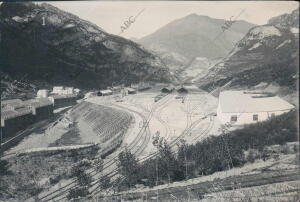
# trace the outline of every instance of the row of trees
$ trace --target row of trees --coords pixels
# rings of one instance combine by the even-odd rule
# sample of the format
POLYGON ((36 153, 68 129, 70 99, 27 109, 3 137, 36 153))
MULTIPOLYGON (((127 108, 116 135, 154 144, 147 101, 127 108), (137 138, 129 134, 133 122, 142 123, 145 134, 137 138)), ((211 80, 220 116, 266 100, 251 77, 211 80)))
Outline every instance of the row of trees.
MULTIPOLYGON (((103 160, 101 159, 96 159, 93 163, 93 161, 87 159, 83 159, 73 166, 71 170, 71 176, 69 177, 75 177, 77 182, 77 183, 76 187, 75 187, 69 191, 69 193, 67 197, 69 200, 74 199, 79 199, 84 197, 88 197, 91 193, 90 194, 89 188, 91 187, 92 179, 92 178, 88 171, 92 167, 97 170, 97 172, 101 173, 103 169, 103 160)), ((100 180, 100 188, 104 189, 109 188, 106 186, 110 184, 110 179, 107 177, 101 176, 100 180)))
POLYGON ((119 184, 123 189, 130 188, 137 184, 143 184, 147 186, 151 186, 178 181, 203 175, 208 175, 218 171, 226 170, 244 165, 247 162, 254 162, 253 151, 256 150, 261 154, 261 158, 265 160, 264 151, 267 146, 277 144, 283 145, 288 142, 297 141, 297 112, 294 111, 271 119, 265 122, 255 124, 247 125, 242 129, 230 131, 228 125, 223 127, 221 136, 211 136, 204 140, 193 145, 187 145, 184 140, 179 143, 176 153, 166 141, 157 134, 153 140, 153 145, 157 148, 158 154, 155 158, 150 159, 140 163, 136 157, 127 150, 119 154, 119 172, 123 177, 119 184), (250 151, 246 157, 246 151, 250 151))

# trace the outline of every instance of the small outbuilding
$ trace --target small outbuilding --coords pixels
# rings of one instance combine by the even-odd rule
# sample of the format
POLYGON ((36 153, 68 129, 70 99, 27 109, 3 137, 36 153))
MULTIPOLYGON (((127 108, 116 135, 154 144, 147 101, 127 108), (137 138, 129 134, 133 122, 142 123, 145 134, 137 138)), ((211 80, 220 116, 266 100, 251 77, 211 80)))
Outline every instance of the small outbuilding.
POLYGON ((136 90, 132 88, 126 88, 126 89, 129 95, 130 94, 136 94, 136 90))
POLYGON ((184 87, 179 87, 178 89, 177 87, 177 92, 181 94, 187 94, 188 93, 188 89, 187 89, 184 87))
POLYGON ((162 93, 172 93, 174 89, 174 87, 170 86, 166 87, 163 87, 161 90, 162 93))
POLYGON ((101 90, 98 92, 98 96, 106 96, 111 95, 114 93, 110 90, 101 90))
POLYGON ((280 98, 276 96, 260 92, 229 91, 222 91, 219 96, 219 100, 217 112, 217 116, 221 123, 224 124, 228 123, 232 124, 237 125, 249 124, 267 120, 272 117, 277 116, 290 111, 295 108, 293 105, 280 98))

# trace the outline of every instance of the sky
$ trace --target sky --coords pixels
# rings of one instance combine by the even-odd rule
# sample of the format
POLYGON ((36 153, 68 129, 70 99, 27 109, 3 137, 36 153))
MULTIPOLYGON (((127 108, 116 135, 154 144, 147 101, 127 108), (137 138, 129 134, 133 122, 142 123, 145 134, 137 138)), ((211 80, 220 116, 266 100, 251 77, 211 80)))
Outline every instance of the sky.
POLYGON ((70 2, 48 2, 51 4, 61 9, 74 14, 97 25, 109 33, 128 38, 140 38, 150 34, 172 21, 186 16, 193 13, 209 16, 213 18, 224 19, 230 19, 231 16, 236 16, 242 12, 238 19, 247 21, 259 25, 266 24, 271 17, 277 16, 285 13, 289 13, 298 7, 299 3, 295 1, 76 1, 70 2), (121 26, 124 27, 124 23, 138 14, 140 13, 133 23, 121 34, 121 26))

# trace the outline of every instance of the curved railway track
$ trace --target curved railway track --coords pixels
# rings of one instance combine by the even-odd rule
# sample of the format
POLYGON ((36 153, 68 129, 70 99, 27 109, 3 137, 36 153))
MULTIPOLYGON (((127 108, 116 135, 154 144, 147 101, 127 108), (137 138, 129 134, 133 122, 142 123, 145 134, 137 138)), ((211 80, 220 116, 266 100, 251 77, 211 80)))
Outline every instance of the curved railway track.
POLYGON ((211 130, 214 125, 214 121, 212 120, 210 120, 207 127, 203 129, 205 130, 201 131, 201 133, 197 135, 197 136, 193 138, 192 142, 196 142, 200 140, 200 138, 201 138, 206 135, 207 135, 207 133, 211 130))
MULTIPOLYGON (((55 191, 48 194, 38 199, 44 201, 48 201, 53 200, 58 197, 65 193, 68 193, 69 190, 77 186, 76 183, 77 183, 76 178, 69 183, 63 186, 59 189, 55 190, 55 191)), ((103 166, 103 170, 105 170, 109 168, 114 164, 115 164, 115 160, 117 157, 117 156, 107 161, 103 166)), ((132 145, 136 144, 136 143, 140 137, 143 133, 144 132, 144 128, 142 128, 139 132, 136 138, 131 143, 128 148, 131 149, 132 147, 132 145)), ((87 173, 93 177, 95 177, 98 173, 97 169, 93 168, 91 170, 87 172, 87 173)), ((140 114, 142 118, 146 118, 141 114, 140 114)), ((99 164, 96 164, 96 166, 99 166, 99 164)), ((133 109, 132 112, 134 111, 133 109)), ((138 113, 140 112, 135 112, 138 113)))
MULTIPOLYGON (((143 127, 139 132, 136 138, 130 144, 128 148, 131 150, 136 146, 141 139, 142 141, 142 136, 143 134, 147 134, 146 131, 149 132, 148 125, 156 108, 166 103, 162 98, 161 101, 154 104, 147 119, 142 113, 141 115, 141 113, 131 109, 126 108, 126 110, 128 110, 138 114, 143 118, 144 122, 145 123, 143 127), (164 101, 163 103, 161 102, 164 101)), ((77 183, 76 179, 75 179, 60 188, 44 196, 39 198, 40 201, 56 201, 55 199, 61 200, 66 199, 65 193, 66 195, 70 189, 77 187, 77 183)), ((113 165, 118 157, 117 154, 115 157, 111 159, 103 165, 103 170, 107 169, 113 165)), ((144 140, 144 142, 136 151, 132 151, 134 155, 135 154, 142 152, 147 145, 144 140)), ((100 173, 94 168, 90 169, 92 170, 86 172, 93 177, 100 173)), ((105 175, 105 176, 112 177, 116 175, 117 175, 117 169, 118 168, 114 169, 110 173, 105 175)), ((96 184, 100 182, 100 180, 95 180, 94 182, 93 180, 91 187, 95 186, 96 184)), ((93 193, 99 186, 98 186, 91 192, 93 193)), ((147 138, 145 138, 146 140, 147 142, 147 138)))
MULTIPOLYGON (((164 104, 159 106, 157 111, 156 109, 157 115, 153 114, 153 118, 154 117, 164 126, 166 131, 166 135, 165 136, 166 140, 168 140, 171 134, 171 128, 167 122, 162 119, 161 114, 162 111, 165 107, 168 102, 169 104, 169 101, 173 98, 169 96, 166 98, 168 98, 167 101, 164 102, 164 104)), ((133 103, 137 106, 138 106, 145 111, 145 112, 150 113, 151 109, 149 111, 148 106, 148 104, 146 107, 136 102, 132 101, 132 103, 133 103)))
MULTIPOLYGON (((198 119, 191 124, 184 130, 180 136, 179 136, 169 144, 171 144, 171 147, 175 147, 178 142, 188 134, 203 120, 207 118, 207 116, 206 116, 198 119)), ((153 153, 148 156, 145 157, 141 159, 139 159, 139 162, 156 157, 158 155, 157 151, 156 153, 153 153)), ((206 128, 201 134, 203 135, 208 133, 209 132, 209 128, 206 128)), ((94 195, 95 195, 101 192, 101 190, 95 190, 91 193, 94 195)), ((175 153, 175 151, 172 152, 175 153)), ((114 174, 113 176, 115 176, 114 174)))
MULTIPOLYGON (((146 136, 146 140, 142 142, 141 146, 137 147, 137 149, 133 150, 136 146, 142 139, 144 133, 145 134, 150 133, 148 125, 155 111, 160 107, 165 105, 170 100, 170 96, 166 96, 158 102, 153 104, 147 118, 144 115, 137 111, 124 107, 125 109, 136 113, 142 117, 145 123, 137 136, 134 140, 128 147, 131 152, 135 155, 142 153, 148 143, 146 142, 150 140, 150 135, 146 136)), ((77 186, 75 178, 69 183, 58 189, 38 199, 41 201, 60 201, 66 199, 66 194, 73 188, 77 186)), ((171 142, 171 147, 174 147, 178 141, 191 132, 194 127, 198 125, 201 121, 206 118, 206 116, 198 119, 189 125, 176 139, 171 142)), ((91 191, 92 194, 95 195, 101 191, 100 189, 99 191, 101 179, 97 179, 92 182, 91 185, 92 190, 91 191)), ((115 157, 106 162, 103 166, 103 170, 107 169, 116 163, 117 155, 115 157)), ((118 168, 114 168, 110 173, 104 175, 112 178, 117 175, 118 168)), ((157 153, 153 153, 149 155, 139 160, 139 161, 143 161, 157 156, 157 153)), ((93 177, 100 173, 94 168, 87 172, 93 177)), ((203 135, 209 131, 208 129, 201 133, 203 135)), ((115 104, 113 104, 121 108, 123 107, 116 104, 115 104)))

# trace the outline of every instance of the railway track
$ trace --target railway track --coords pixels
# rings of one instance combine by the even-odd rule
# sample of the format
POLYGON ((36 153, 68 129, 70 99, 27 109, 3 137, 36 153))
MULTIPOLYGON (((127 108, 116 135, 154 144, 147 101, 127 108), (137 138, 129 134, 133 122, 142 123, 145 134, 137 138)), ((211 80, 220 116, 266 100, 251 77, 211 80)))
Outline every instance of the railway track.
MULTIPOLYGON (((55 116, 49 119, 51 120, 43 120, 27 127, 27 128, 21 131, 19 131, 17 135, 7 140, 3 143, 2 142, 1 147, 5 146, 5 144, 10 144, 8 143, 15 140, 13 139, 18 139, 20 136, 21 138, 22 139, 15 141, 18 142, 22 141, 23 138, 31 134, 34 130, 39 129, 46 126, 47 125, 49 125, 49 127, 53 127, 58 121, 64 117, 64 112, 63 114, 55 115, 57 116, 53 115, 55 116)), ((1 158, 9 158, 12 156, 18 155, 19 154, 27 150, 28 149, 22 149, 14 152, 5 153, 5 151, 2 151, 3 152, 1 156, 1 158)), ((0 152, 1 153, 1 150, 0 152)))
MULTIPOLYGON (((198 119, 188 126, 187 127, 182 133, 180 136, 179 136, 174 140, 170 143, 171 147, 174 148, 179 141, 185 137, 183 136, 185 136, 191 132, 194 127, 198 125, 201 121, 207 118, 207 116, 205 116, 198 119)), ((157 151, 156 153, 153 153, 148 156, 145 157, 141 159, 139 159, 139 162, 156 157, 158 155, 157 151)), ((93 193, 91 194, 95 195, 101 192, 101 190, 95 191, 97 190, 91 192, 93 193)), ((167 101, 171 99, 167 99, 167 100, 163 105, 169 102, 167 101)), ((206 132, 210 131, 207 128, 206 132)), ((174 150, 173 153, 175 152, 174 150)), ((113 176, 115 176, 114 174, 113 176)))
MULTIPOLYGON (((146 135, 146 129, 149 132, 148 124, 152 117, 155 110, 161 106, 165 105, 173 97, 167 96, 162 99, 159 102, 155 103, 151 110, 149 115, 145 122, 144 126, 147 126, 142 128, 137 136, 132 143, 128 147, 134 155, 141 153, 147 145, 145 141, 140 147, 139 147, 134 151, 133 149, 140 140, 142 134, 145 133, 146 135)), ((41 201, 60 201, 66 199, 66 194, 73 188, 77 186, 75 178, 73 181, 65 185, 59 189, 38 199, 41 201)), ((171 146, 174 147, 179 140, 183 138, 187 134, 206 117, 202 117, 194 122, 183 131, 181 135, 171 142, 171 146)), ((91 193, 94 195, 100 192, 99 187, 100 189, 100 179, 98 179, 93 181, 91 186, 92 188, 91 193)), ((103 170, 105 170, 112 166, 116 162, 117 156, 115 157, 111 159, 103 165, 103 170)), ((111 178, 116 176, 118 169, 116 168, 109 173, 105 175, 111 178)), ((153 153, 141 159, 138 161, 143 161, 155 157, 158 153, 153 153)), ((88 171, 87 173, 94 177, 99 174, 96 169, 92 169, 92 171, 88 171)), ((124 107, 125 108, 140 115, 145 121, 145 116, 139 112, 128 108, 124 107)), ((122 107, 121 105, 117 107, 122 107)))
MULTIPOLYGON (((59 189, 55 190, 55 191, 40 198, 39 199, 39 200, 44 201, 48 201, 53 200, 58 197, 66 193, 68 193, 69 190, 75 187, 76 187, 76 182, 77 184, 76 178, 69 183, 63 186, 59 189)), ((107 161, 103 166, 103 170, 106 170, 112 166, 115 162, 114 162, 117 157, 115 157, 107 161)), ((87 173, 93 177, 97 177, 96 176, 98 173, 97 169, 94 168, 90 170, 87 173)), ((137 136, 138 137, 142 134, 143 130, 142 128, 137 136)), ((137 140, 136 141, 136 138, 133 142, 134 145, 137 140)), ((131 148, 131 145, 129 145, 129 148, 131 148)), ((95 165, 98 166, 100 165, 95 165)))
MULTIPOLYGON (((154 117, 154 112, 158 109, 167 104, 167 103, 173 98, 169 96, 165 96, 163 100, 162 98, 159 102, 153 104, 153 105, 149 113, 149 117, 147 123, 148 125, 153 115, 154 117)), ((147 136, 148 140, 143 142, 143 146, 142 147, 138 147, 137 151, 135 151, 132 153, 136 156, 138 156, 145 148, 148 144, 150 140, 150 135, 147 136)), ((158 154, 154 153, 141 159, 139 159, 139 162, 146 160, 153 157, 157 155, 158 154)), ((95 195, 102 191, 100 190, 99 189, 99 184, 98 187, 91 192, 94 196, 95 195)), ((109 177, 113 177, 117 175, 117 173, 115 173, 109 177)), ((149 127, 147 127, 146 130, 149 130, 149 134, 150 132, 149 127)), ((146 110, 142 105, 139 106, 146 110)), ((122 106, 119 107, 123 108, 122 106)))
POLYGON ((163 106, 158 112, 158 115, 156 116, 157 120, 161 122, 164 126, 166 130, 165 140, 166 139, 167 141, 170 137, 172 132, 171 128, 167 122, 162 119, 161 115, 162 111, 164 108, 163 106))
MULTIPOLYGON (((66 199, 66 195, 71 189, 76 187, 77 183, 76 178, 69 183, 54 191, 44 196, 39 198, 40 201, 56 201, 55 199, 61 200, 66 199)), ((143 134, 147 134, 146 133, 147 130, 149 133, 148 125, 156 108, 160 106, 162 102, 157 102, 153 107, 150 114, 149 115, 147 119, 143 114, 142 114, 134 110, 126 108, 128 110, 138 114, 143 118, 144 122, 145 123, 143 127, 139 132, 137 136, 134 140, 129 146, 127 149, 132 150, 135 146, 141 139, 143 134)), ((115 162, 118 157, 117 154, 115 157, 111 159, 103 165, 103 170, 110 168, 115 162)), ((87 172, 91 177, 95 178, 98 173, 97 169, 94 168, 87 172)), ((135 151, 131 151, 135 154, 142 152, 143 150, 147 145, 146 143, 143 143, 142 146, 135 151)), ((117 175, 117 168, 115 168, 108 174, 105 176, 112 177, 113 177, 117 175)), ((92 186, 90 187, 94 187, 98 182, 99 184, 100 180, 96 180, 92 182, 92 186)), ((99 186, 97 186, 96 189, 92 189, 92 193, 96 191, 99 186)), ((164 102, 165 99, 160 100, 164 102)), ((149 138, 145 140, 150 140, 149 138)), ((165 104, 165 102, 162 103, 165 104)))
MULTIPOLYGON (((223 179, 201 182, 197 184, 191 184, 183 186, 174 187, 170 187, 164 188, 159 190, 159 200, 167 200, 171 193, 174 198, 181 199, 187 199, 189 194, 188 191, 201 198, 205 195, 210 194, 231 190, 236 190, 243 188, 247 188, 272 184, 283 182, 288 182, 298 180, 300 179, 300 175, 297 169, 284 170, 283 168, 283 173, 277 174, 277 171, 265 171, 262 173, 229 177, 223 179)), ((133 192, 131 193, 126 193, 126 197, 124 194, 120 193, 112 195, 105 197, 108 199, 110 198, 115 200, 121 197, 127 199, 141 199, 145 196, 145 192, 133 192)), ((253 196, 256 198, 263 196, 268 196, 285 193, 296 192, 300 190, 294 187, 291 187, 284 192, 280 193, 276 192, 264 193, 258 196, 253 196)), ((157 190, 151 190, 146 192, 149 201, 157 200, 157 190)), ((240 199, 244 198, 241 195, 240 199)), ((105 198, 101 197, 97 199, 105 198)))
POLYGON ((200 134, 193 138, 192 142, 196 142, 200 140, 200 138, 201 138, 206 135, 207 135, 207 133, 211 130, 214 125, 214 121, 212 120, 210 120, 208 126, 209 127, 206 127, 203 131, 202 130, 200 134))
MULTIPOLYGON (((171 127, 165 122, 167 121, 164 121, 161 117, 161 113, 164 108, 169 101, 172 100, 172 96, 168 96, 167 99, 168 97, 167 101, 164 102, 164 104, 159 106, 157 111, 156 109, 157 115, 153 114, 153 118, 154 116, 158 121, 164 125, 166 132, 166 136, 165 134, 166 140, 169 139, 169 138, 171 134, 171 127)), ((149 111, 148 107, 149 106, 145 107, 143 105, 136 103, 138 102, 133 102, 133 103, 141 108, 148 113, 150 113, 151 109, 149 111)))

